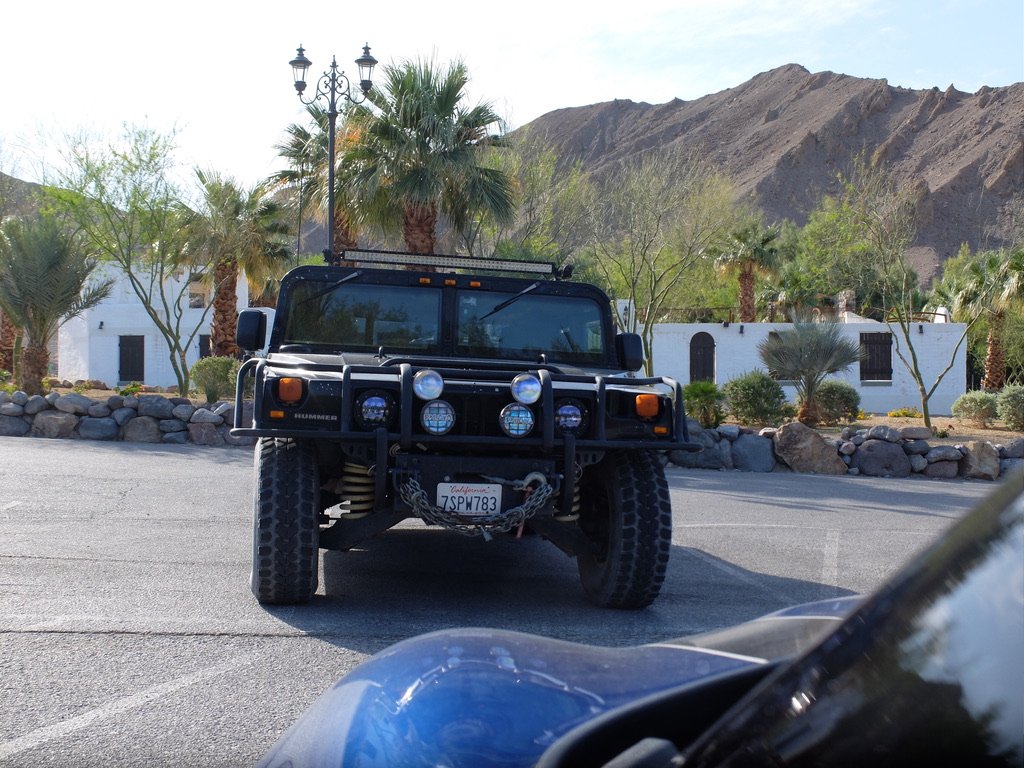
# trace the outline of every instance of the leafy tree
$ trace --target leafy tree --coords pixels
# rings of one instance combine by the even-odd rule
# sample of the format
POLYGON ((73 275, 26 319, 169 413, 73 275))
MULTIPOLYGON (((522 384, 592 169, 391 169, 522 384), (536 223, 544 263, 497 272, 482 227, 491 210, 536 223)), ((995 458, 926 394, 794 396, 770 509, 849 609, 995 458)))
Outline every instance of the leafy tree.
POLYGON ((716 258, 716 265, 722 273, 737 276, 739 285, 740 322, 751 323, 756 322, 755 287, 755 279, 757 275, 771 275, 779 265, 778 251, 774 244, 779 235, 779 230, 773 227, 765 228, 758 222, 749 222, 731 233, 726 244, 716 258))
POLYGON ((942 278, 935 288, 931 302, 949 306, 956 320, 972 325, 983 315, 987 320, 987 338, 982 389, 1000 390, 1006 382, 1007 361, 1005 347, 1007 320, 1012 310, 1024 303, 1024 248, 1012 252, 1002 251, 984 252, 973 256, 962 250, 958 257, 948 260, 944 267, 942 278))
POLYGON ((765 337, 758 345, 758 352, 766 367, 779 378, 792 381, 797 391, 798 405, 797 420, 814 427, 819 421, 817 398, 819 387, 827 376, 843 371, 861 359, 862 353, 858 345, 843 335, 840 325, 834 321, 811 321, 794 316, 792 328, 765 337))
POLYGON ((594 187, 578 163, 560 163, 556 153, 539 137, 527 128, 497 147, 489 148, 483 159, 508 177, 512 185, 515 216, 512 220, 498 221, 484 209, 471 213, 467 226, 460 232, 463 247, 470 255, 541 259, 562 263, 571 259, 587 244, 587 224, 594 201, 594 187))
POLYGON ((648 354, 645 372, 653 372, 652 345, 654 327, 675 291, 695 266, 707 259, 735 223, 731 184, 715 172, 698 151, 667 155, 651 155, 608 176, 601 184, 590 224, 593 241, 593 265, 612 295, 625 300, 633 310, 627 318, 616 313, 617 321, 624 330, 642 334, 648 354))
POLYGON ((88 284, 89 277, 96 265, 96 260, 84 251, 77 240, 66 233, 51 216, 32 219, 9 219, 0 232, 0 305, 13 322, 24 331, 25 341, 20 368, 20 388, 28 394, 42 394, 42 382, 47 373, 49 359, 48 346, 62 324, 99 303, 109 295, 113 281, 88 284))
POLYGON ((353 139, 344 146, 342 156, 364 215, 387 230, 399 223, 406 249, 417 254, 434 252, 438 219, 441 215, 459 232, 465 231, 474 215, 484 210, 499 223, 509 223, 513 214, 512 184, 505 173, 484 163, 484 149, 500 140, 488 131, 500 120, 490 105, 464 106, 469 75, 464 63, 456 62, 444 70, 428 60, 385 66, 382 79, 367 96, 373 110, 364 103, 353 108, 348 119, 353 139))
POLYGON ((242 190, 236 182, 209 171, 196 171, 203 195, 203 204, 195 219, 192 229, 198 241, 193 245, 206 251, 214 265, 212 273, 214 289, 211 331, 211 351, 214 356, 235 357, 239 351, 234 341, 237 318, 237 282, 240 268, 257 286, 269 276, 279 273, 281 266, 287 263, 290 251, 285 239, 290 234, 281 207, 258 187, 242 190))
MULTIPOLYGON (((306 108, 310 126, 291 123, 286 130, 286 138, 275 146, 280 157, 289 162, 289 168, 273 173, 267 180, 266 187, 272 191, 286 191, 289 195, 289 209, 302 221, 306 204, 311 204, 318 220, 326 223, 328 212, 329 117, 326 109, 314 103, 306 108)), ((348 166, 344 163, 337 163, 337 158, 344 157, 344 147, 353 141, 354 134, 345 114, 336 136, 334 240, 330 247, 336 253, 358 247, 359 218, 351 181, 347 174, 348 166)))
POLYGON ((197 316, 188 313, 190 290, 194 284, 212 276, 215 256, 208 249, 194 247, 200 234, 193 229, 195 218, 181 203, 182 194, 172 180, 173 135, 160 135, 147 128, 127 127, 119 142, 95 148, 86 141, 70 141, 65 155, 66 167, 47 191, 54 209, 78 226, 88 247, 102 259, 110 262, 122 272, 166 345, 170 364, 181 392, 189 392, 188 351, 196 341, 211 308, 207 307, 197 316), (195 317, 195 323, 186 322, 186 317, 195 317))

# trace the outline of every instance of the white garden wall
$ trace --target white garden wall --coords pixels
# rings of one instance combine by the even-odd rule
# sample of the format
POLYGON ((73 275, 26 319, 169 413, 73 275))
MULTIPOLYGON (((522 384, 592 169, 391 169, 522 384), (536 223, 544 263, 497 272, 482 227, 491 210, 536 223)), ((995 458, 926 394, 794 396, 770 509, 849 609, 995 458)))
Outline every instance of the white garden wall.
MULTIPOLYGON (((733 323, 659 324, 654 329, 653 351, 656 374, 670 376, 685 384, 691 381, 691 342, 698 333, 707 333, 714 341, 713 364, 713 381, 720 386, 731 379, 755 369, 765 370, 757 351, 758 344, 771 332, 790 329, 790 323, 733 323)), ((884 413, 903 406, 920 407, 920 396, 915 382, 896 353, 896 341, 905 346, 898 330, 893 328, 892 379, 885 381, 861 381, 858 364, 833 377, 845 380, 859 390, 862 410, 871 413, 884 413)), ((949 363, 953 350, 964 331, 964 325, 958 323, 927 322, 915 326, 914 345, 927 387, 931 386, 937 376, 949 363)), ((953 401, 966 391, 966 347, 962 343, 953 360, 953 365, 929 401, 929 410, 934 415, 950 415, 953 401)), ((861 333, 882 333, 890 330, 885 324, 857 318, 854 322, 842 323, 842 329, 855 343, 859 343, 861 333)), ((782 382, 791 402, 795 399, 794 388, 782 382)))

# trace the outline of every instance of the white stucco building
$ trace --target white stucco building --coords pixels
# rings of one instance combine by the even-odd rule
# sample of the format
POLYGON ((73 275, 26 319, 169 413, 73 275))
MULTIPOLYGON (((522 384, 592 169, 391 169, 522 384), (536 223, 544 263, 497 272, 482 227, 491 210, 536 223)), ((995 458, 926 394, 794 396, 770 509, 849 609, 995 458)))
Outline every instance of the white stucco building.
MULTIPOLYGON (((110 264, 97 269, 95 279, 115 278, 115 284, 110 296, 101 304, 64 324, 58 334, 57 377, 66 381, 99 380, 112 387, 137 382, 148 385, 164 387, 177 385, 177 380, 170 364, 168 347, 123 273, 110 264)), ((185 289, 180 325, 184 337, 199 325, 199 330, 187 353, 187 363, 190 367, 195 361, 209 353, 209 339, 212 309, 208 310, 212 290, 196 284, 186 287, 182 280, 169 280, 165 287, 165 294, 171 301, 185 289)), ((237 289, 239 309, 248 305, 247 281, 240 274, 237 289)))
MULTIPOLYGON (((758 354, 758 344, 770 334, 790 328, 790 323, 732 323, 660 324, 654 328, 653 349, 656 373, 673 377, 684 384, 700 379, 711 380, 720 386, 742 374, 765 367, 758 354)), ((865 347, 868 353, 865 360, 832 377, 846 381, 860 392, 862 410, 871 413, 883 413, 905 406, 920 408, 921 401, 916 383, 896 353, 897 330, 893 333, 886 324, 869 320, 851 313, 842 313, 840 317, 842 330, 853 341, 865 347)), ((928 388, 949 363, 953 350, 965 329, 964 324, 947 322, 926 322, 913 325, 915 350, 928 388)), ((950 415, 953 401, 966 391, 966 344, 962 344, 953 359, 953 365, 929 400, 929 410, 934 415, 950 415)), ((780 381, 791 402, 795 402, 795 388, 780 381)), ((906 347, 900 337, 901 349, 906 347)))

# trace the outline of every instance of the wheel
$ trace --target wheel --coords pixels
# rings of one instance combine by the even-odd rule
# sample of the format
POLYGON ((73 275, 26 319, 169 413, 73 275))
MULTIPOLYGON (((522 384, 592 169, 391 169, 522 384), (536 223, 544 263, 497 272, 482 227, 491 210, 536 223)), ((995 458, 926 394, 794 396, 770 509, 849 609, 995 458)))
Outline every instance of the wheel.
POLYGON ((669 491, 663 468, 653 451, 617 451, 608 454, 600 463, 589 467, 582 480, 580 528, 595 545, 595 551, 577 555, 577 563, 583 589, 590 600, 601 607, 632 609, 647 607, 657 597, 666 574, 671 544, 672 523, 669 491))
POLYGON ((291 604, 307 602, 316 591, 318 584, 320 499, 319 494, 319 472, 315 452, 310 444, 290 439, 274 438, 260 438, 255 449, 255 488, 252 568, 250 587, 259 602, 269 604, 291 604))

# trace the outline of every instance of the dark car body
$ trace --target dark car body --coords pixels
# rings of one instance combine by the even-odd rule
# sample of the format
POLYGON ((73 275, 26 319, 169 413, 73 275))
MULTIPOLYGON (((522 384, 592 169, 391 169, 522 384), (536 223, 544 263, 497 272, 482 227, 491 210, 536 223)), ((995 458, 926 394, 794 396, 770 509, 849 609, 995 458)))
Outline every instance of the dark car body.
POLYGON ((473 628, 438 632, 404 641, 372 657, 326 692, 268 753, 260 765, 269 766, 614 766, 1020 766, 1024 760, 1024 472, 1006 479, 990 497, 871 596, 798 606, 728 630, 632 648, 600 648, 504 631, 473 628))

